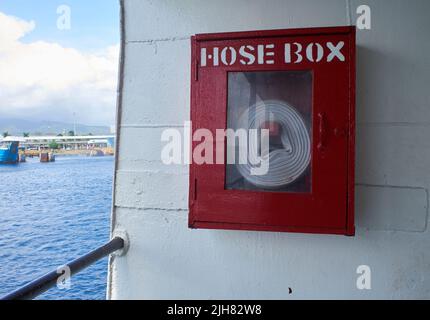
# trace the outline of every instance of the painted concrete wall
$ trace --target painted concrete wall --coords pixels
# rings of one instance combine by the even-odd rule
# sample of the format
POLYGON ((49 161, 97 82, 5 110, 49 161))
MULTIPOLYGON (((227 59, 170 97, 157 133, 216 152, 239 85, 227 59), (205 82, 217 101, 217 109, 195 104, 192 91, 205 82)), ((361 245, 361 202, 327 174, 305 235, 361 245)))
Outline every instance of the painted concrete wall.
POLYGON ((113 259, 110 266, 109 296, 113 299, 186 298, 267 298, 284 299, 309 298, 430 298, 430 232, 428 228, 428 190, 430 186, 430 92, 429 88, 430 60, 429 56, 430 4, 429 0, 264 0, 221 0, 213 1, 191 0, 124 0, 125 48, 119 131, 119 152, 117 161, 113 228, 126 230, 130 238, 130 248, 126 256, 113 259), (190 63, 190 36, 194 33, 355 24, 357 6, 368 3, 372 11, 372 30, 358 31, 357 120, 356 215, 357 237, 277 233, 195 230, 187 229, 188 168, 184 166, 164 166, 160 159, 162 129, 180 127, 189 119, 190 63), (371 269, 371 290, 357 290, 358 265, 368 265, 371 269))

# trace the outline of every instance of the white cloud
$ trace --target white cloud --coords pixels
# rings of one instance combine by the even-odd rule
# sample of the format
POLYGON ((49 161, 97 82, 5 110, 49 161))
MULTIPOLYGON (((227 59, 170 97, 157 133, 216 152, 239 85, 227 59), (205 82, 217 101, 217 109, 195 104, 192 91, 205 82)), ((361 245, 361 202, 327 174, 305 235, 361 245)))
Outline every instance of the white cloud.
POLYGON ((22 42, 22 37, 36 28, 34 21, 26 21, 0 13, 0 117, 33 118, 71 122, 74 111, 78 121, 91 124, 103 124, 108 125, 114 123, 119 45, 109 47, 96 54, 84 53, 72 48, 65 48, 58 44, 41 41, 26 43, 22 42))

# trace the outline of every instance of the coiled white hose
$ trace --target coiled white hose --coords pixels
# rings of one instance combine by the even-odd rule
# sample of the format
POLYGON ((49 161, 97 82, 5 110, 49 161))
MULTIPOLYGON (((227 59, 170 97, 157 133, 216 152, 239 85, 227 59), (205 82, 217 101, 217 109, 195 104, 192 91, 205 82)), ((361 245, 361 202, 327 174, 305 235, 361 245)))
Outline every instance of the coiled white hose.
POLYGON ((268 173, 261 175, 255 175, 251 174, 251 169, 259 166, 253 157, 258 156, 259 144, 257 139, 249 139, 248 144, 248 154, 247 161, 241 162, 237 165, 238 170, 244 178, 255 186, 267 189, 277 189, 288 185, 295 181, 302 175, 309 165, 311 158, 311 142, 307 127, 301 115, 294 108, 285 102, 273 101, 264 101, 246 110, 240 117, 237 124, 237 128, 252 129, 259 129, 268 120, 266 116, 270 115, 270 121, 276 121, 281 126, 281 139, 283 148, 270 151, 261 157, 263 161, 269 159, 268 173))

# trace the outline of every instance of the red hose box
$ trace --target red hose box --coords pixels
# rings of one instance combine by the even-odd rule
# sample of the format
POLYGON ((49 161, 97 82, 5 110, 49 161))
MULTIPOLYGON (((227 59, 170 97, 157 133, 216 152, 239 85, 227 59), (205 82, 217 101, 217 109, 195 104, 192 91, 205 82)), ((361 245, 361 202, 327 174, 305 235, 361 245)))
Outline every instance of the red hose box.
POLYGON ((189 211, 189 228, 198 228, 273 231, 354 235, 354 164, 355 128, 355 27, 338 27, 206 34, 192 36, 192 64, 191 93, 192 153, 190 169, 189 211))

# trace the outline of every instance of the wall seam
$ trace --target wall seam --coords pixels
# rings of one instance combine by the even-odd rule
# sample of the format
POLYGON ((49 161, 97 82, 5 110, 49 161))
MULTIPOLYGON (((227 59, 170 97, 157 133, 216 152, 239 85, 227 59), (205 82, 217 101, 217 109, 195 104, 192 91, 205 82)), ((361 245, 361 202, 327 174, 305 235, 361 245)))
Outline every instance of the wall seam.
POLYGON ((184 124, 123 124, 119 126, 122 128, 184 128, 184 124))
POLYGON ((145 44, 155 44, 159 42, 168 42, 181 41, 188 40, 192 37, 188 36, 180 36, 182 37, 163 38, 156 39, 138 40, 132 40, 126 41, 126 44, 142 43, 145 44))
POLYGON ((430 127, 430 122, 361 122, 356 124, 359 126, 368 127, 430 127))
POLYGON ((117 208, 130 210, 135 211, 154 211, 173 212, 188 212, 188 208, 170 208, 150 207, 134 207, 130 206, 116 205, 117 208))

